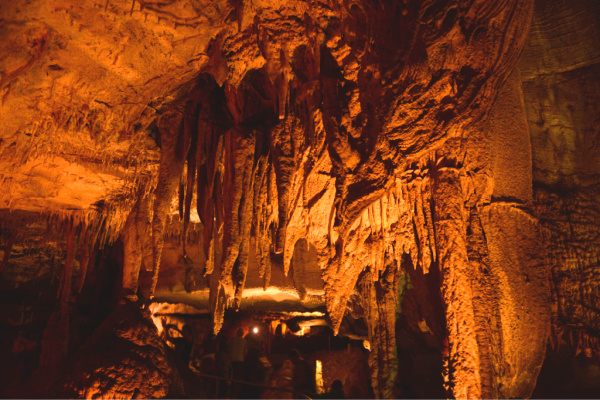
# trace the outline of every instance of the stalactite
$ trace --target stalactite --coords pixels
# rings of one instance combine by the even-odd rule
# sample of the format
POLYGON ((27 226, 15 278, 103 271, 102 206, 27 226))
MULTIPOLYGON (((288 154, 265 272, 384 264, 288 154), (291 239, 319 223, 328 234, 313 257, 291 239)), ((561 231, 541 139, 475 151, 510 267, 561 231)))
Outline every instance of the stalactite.
POLYGON ((185 187, 185 175, 183 174, 179 177, 178 194, 178 203, 179 221, 183 221, 184 219, 184 209, 185 187))
POLYGON ((87 223, 83 223, 81 229, 79 237, 79 243, 78 247, 79 251, 79 258, 80 270, 75 283, 75 293, 80 293, 84 283, 87 274, 87 270, 89 262, 90 252, 90 248, 89 244, 90 240, 90 227, 87 223))
MULTIPOLYGON (((223 220, 223 192, 222 167, 219 167, 216 172, 215 177, 214 195, 215 203, 215 229, 213 229, 213 241, 211 255, 214 265, 219 265, 222 263, 224 244, 223 235, 224 235, 223 220)), ((210 308, 213 319, 213 332, 217 335, 223 323, 224 314, 227 303, 227 299, 224 288, 221 284, 221 279, 220 270, 212 271, 209 279, 210 284, 209 299, 210 308)))
POLYGON ((433 262, 437 261, 437 254, 435 238, 434 227, 434 222, 432 212, 432 203, 430 183, 430 179, 431 178, 427 177, 423 179, 421 191, 423 208, 428 231, 428 237, 429 245, 431 253, 432 261, 433 262))
POLYGON ((268 176, 267 197, 267 207, 268 217, 267 226, 274 229, 272 237, 274 237, 276 233, 275 229, 277 229, 279 225, 279 198, 277 188, 277 182, 276 171, 271 155, 271 162, 269 166, 268 176))
POLYGON ((213 320, 213 330, 214 334, 218 334, 223 324, 225 311, 228 305, 228 297, 223 286, 219 284, 214 292, 215 296, 214 302, 211 302, 211 312, 213 320))
POLYGON ((75 284, 76 292, 80 293, 83 287, 87 275, 93 268, 95 264, 96 254, 98 247, 98 240, 101 229, 101 224, 96 224, 91 226, 87 225, 86 232, 87 240, 81 244, 80 250, 82 255, 80 260, 81 272, 75 284))
POLYGON ((305 282, 306 282, 305 269, 306 261, 306 257, 299 257, 303 252, 306 253, 310 250, 309 243, 304 239, 300 239, 302 240, 297 241, 294 247, 294 255, 291 261, 292 281, 301 301, 305 300, 307 293, 305 282))
MULTIPOLYGON (((198 161, 196 189, 197 189, 197 211, 203 226, 203 251, 208 260, 210 253, 210 248, 213 241, 214 211, 215 206, 213 202, 212 188, 215 182, 208 179, 207 158, 204 153, 204 147, 202 147, 202 138, 200 138, 198 145, 198 161)), ((206 272, 210 274, 212 271, 212 265, 207 263, 206 272)))
POLYGON ((278 224, 274 241, 274 247, 275 253, 282 253, 284 250, 287 225, 291 212, 291 201, 293 179, 296 168, 294 157, 294 153, 292 133, 292 122, 288 120, 283 120, 271 132, 272 137, 271 142, 271 151, 275 174, 278 209, 278 224))
POLYGON ((385 268, 385 233, 388 228, 383 222, 381 218, 383 212, 383 208, 381 203, 381 199, 376 201, 368 208, 371 221, 371 237, 370 242, 372 259, 370 264, 375 272, 374 276, 378 276, 379 272, 385 268))
POLYGON ((429 233, 425 220, 421 186, 422 188, 422 178, 418 177, 413 183, 411 194, 412 207, 415 211, 414 217, 415 221, 416 232, 418 236, 420 260, 419 261, 419 265, 423 268, 424 272, 428 271, 431 261, 431 252, 429 242, 429 233))
POLYGON ((467 253, 465 212, 461 186, 457 169, 441 168, 436 173, 433 185, 433 195, 435 203, 436 229, 439 262, 442 279, 442 293, 446 309, 449 349, 449 372, 450 380, 453 384, 452 393, 456 398, 481 398, 480 356, 477 341, 472 288, 470 282, 470 267, 467 253))
POLYGON ((403 232, 405 240, 404 251, 410 255, 413 264, 415 268, 419 265, 420 259, 419 255, 420 253, 417 230, 415 223, 414 203, 412 189, 415 185, 409 185, 405 177, 402 181, 402 195, 403 193, 402 202, 403 208, 402 213, 405 217, 404 222, 404 230, 403 232))
POLYGON ((351 227, 346 238, 340 238, 336 244, 336 250, 333 257, 329 259, 328 264, 322 271, 322 276, 324 283, 327 309, 335 335, 338 331, 346 309, 346 304, 353 291, 360 272, 368 266, 372 249, 371 242, 367 243, 371 235, 370 221, 368 215, 369 211, 365 210, 361 216, 357 219, 351 227))
POLYGON ((143 258, 140 234, 138 228, 138 215, 140 207, 142 207, 143 198, 140 198, 128 217, 122 234, 123 250, 122 296, 132 299, 137 299, 138 280, 143 258))
MULTIPOLYGON (((224 222, 224 197, 223 168, 220 167, 215 175, 214 196, 215 219, 213 231, 213 254, 217 255, 217 251, 221 256, 224 256, 224 235, 225 231, 224 222)), ((216 257, 214 257, 215 264, 217 262, 216 257)))
POLYGON ((183 218, 183 231, 182 235, 183 239, 183 254, 187 259, 186 245, 188 240, 187 235, 190 218, 193 194, 194 192, 194 184, 196 180, 196 166, 198 151, 198 144, 199 140, 198 135, 198 123, 194 105, 188 105, 183 123, 184 125, 184 130, 192 132, 191 133, 190 149, 187 156, 187 175, 185 191, 185 200, 183 218))
POLYGON ((267 194, 268 174, 267 176, 269 156, 264 156, 259 159, 257 167, 257 171, 254 188, 254 198, 253 221, 251 235, 251 243, 258 262, 258 269, 259 277, 264 279, 265 272, 268 266, 270 256, 268 242, 269 244, 267 221, 268 217, 267 208, 267 194))
MULTIPOLYGON (((294 150, 295 156, 295 170, 292 181, 290 192, 290 199, 289 215, 286 228, 283 256, 283 262, 284 272, 287 276, 294 251, 294 247, 298 240, 305 238, 308 234, 308 225, 309 201, 307 197, 307 183, 311 173, 312 163, 310 163, 310 148, 297 145, 294 150)), ((296 125, 292 125, 294 126, 293 136, 298 136, 304 132, 298 130, 296 125)), ((294 141, 302 142, 298 138, 294 141)))
POLYGON ((146 271, 152 271, 153 263, 153 247, 152 232, 153 210, 153 205, 154 197, 152 194, 141 191, 138 197, 137 212, 137 224, 142 255, 142 265, 146 271))
POLYGON ((221 174, 218 173, 223 157, 223 136, 211 125, 208 115, 201 114, 198 123, 199 138, 198 143, 198 150, 200 154, 197 161, 198 166, 197 179, 197 204, 198 212, 203 224, 203 249, 207 259, 205 270, 205 275, 209 275, 213 272, 214 264, 215 238, 216 234, 215 230, 219 229, 222 219, 220 217, 223 204, 219 197, 222 193, 221 188, 221 174))
POLYGON ((42 338, 40 359, 39 363, 41 367, 52 368, 57 367, 67 357, 69 342, 69 317, 70 313, 69 304, 71 296, 72 268, 76 250, 77 225, 71 219, 67 220, 66 219, 62 221, 66 242, 66 256, 62 279, 58 294, 59 302, 50 316, 42 338))
MULTIPOLYGON (((380 209, 380 214, 382 239, 381 241, 385 244, 388 240, 388 236, 390 224, 388 220, 388 209, 393 202, 391 198, 394 192, 390 191, 383 196, 379 201, 380 209)), ((382 256, 382 265, 384 261, 382 256)))
POLYGON ((279 199, 277 189, 277 181, 275 169, 272 159, 272 153, 271 156, 271 162, 269 163, 267 175, 267 185, 266 189, 267 193, 266 219, 264 228, 265 239, 268 237, 268 241, 262 243, 263 249, 262 253, 265 267, 264 276, 264 286, 265 290, 269 286, 271 277, 271 259, 269 243, 275 241, 275 237, 278 231, 279 223, 279 199))
POLYGON ((247 274, 249 258, 250 244, 250 234, 252 226, 254 202, 254 187, 258 165, 252 167, 249 171, 246 168, 246 172, 250 172, 250 175, 245 177, 244 190, 241 202, 240 234, 242 239, 240 246, 240 250, 237 262, 237 268, 233 271, 234 275, 235 293, 234 307, 238 309, 241 303, 241 300, 247 274))
POLYGON ((369 333, 371 348, 369 355, 369 364, 371 368, 371 383, 377 398, 394 398, 394 387, 398 364, 396 353, 396 333, 395 329, 396 319, 396 308, 398 292, 401 281, 402 272, 393 254, 386 254, 385 268, 381 272, 373 271, 367 273, 359 284, 363 300, 368 306, 369 333), (381 277, 372 276, 376 274, 381 277))
POLYGON ((171 109, 161 116, 158 122, 161 141, 161 148, 160 164, 153 215, 152 228, 153 252, 153 277, 149 295, 153 296, 157 283, 162 250, 164 243, 164 233, 168 212, 180 178, 182 174, 184 164, 190 144, 189 130, 182 129, 182 118, 183 110, 171 109))
POLYGON ((65 225, 66 247, 66 257, 63 277, 61 281, 60 292, 61 313, 68 313, 69 301, 71 295, 72 277, 72 270, 76 249, 77 226, 71 221, 67 221, 65 225))
POLYGON ((224 220, 223 259, 220 272, 221 284, 229 291, 233 289, 232 274, 233 267, 240 253, 240 247, 243 239, 242 234, 243 227, 241 222, 251 221, 251 216, 242 215, 246 208, 246 202, 251 202, 252 198, 246 194, 253 194, 253 191, 247 192, 251 185, 254 168, 255 137, 253 132, 248 132, 245 128, 237 127, 229 130, 225 136, 225 144, 224 159, 225 169, 223 193, 224 197, 224 220))

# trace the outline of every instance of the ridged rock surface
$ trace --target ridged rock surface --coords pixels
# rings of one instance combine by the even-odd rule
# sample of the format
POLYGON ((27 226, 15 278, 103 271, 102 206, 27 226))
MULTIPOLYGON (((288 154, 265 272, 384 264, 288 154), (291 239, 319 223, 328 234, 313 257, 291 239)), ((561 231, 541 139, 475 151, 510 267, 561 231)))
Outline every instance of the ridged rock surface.
MULTIPOLYGON (((439 285, 441 304, 420 294, 410 297, 427 302, 408 325, 431 327, 440 347, 447 347, 444 375, 449 397, 528 397, 532 393, 550 335, 558 345, 564 333, 585 352, 598 351, 600 316, 596 311, 600 269, 598 265, 600 150, 599 145, 600 70, 599 7, 593 0, 549 1, 498 0, 310 1, 76 1, 14 1, 0 6, 0 209, 39 212, 39 217, 59 221, 66 238, 66 259, 61 284, 60 323, 50 324, 45 333, 57 336, 67 327, 74 259, 83 267, 75 291, 81 290, 89 260, 106 245, 119 240, 123 245, 123 296, 154 296, 164 267, 171 263, 185 268, 187 292, 206 279, 215 333, 222 327, 225 309, 241 307, 246 283, 259 277, 266 292, 277 274, 290 275, 300 301, 311 300, 311 267, 319 267, 330 325, 337 334, 351 302, 361 302, 369 333, 372 382, 377 397, 392 397, 397 364, 396 325, 398 296, 410 276, 422 290, 434 280, 439 285), (172 248, 172 236, 181 240, 181 258, 162 250, 172 248)), ((133 357, 107 359, 82 382, 78 377, 66 385, 73 395, 166 396, 170 371, 158 343, 143 361, 133 357), (152 381, 134 371, 155 365, 152 381), (108 385, 112 375, 120 375, 118 384, 108 385), (134 392, 134 382, 146 385, 134 392)), ((10 267, 11 246, 21 243, 18 224, 7 217, 2 223, 3 270, 10 267)), ((135 352, 143 342, 156 340, 141 326, 128 345, 135 352)), ((46 348, 43 352, 47 365, 57 365, 65 354, 46 348)))
POLYGON ((556 348, 564 340, 588 356, 599 353, 598 329, 600 325, 600 314, 597 307, 600 284, 600 149, 598 145, 600 138, 600 29, 600 7, 596 1, 583 1, 571 2, 538 1, 530 35, 520 65, 532 146, 534 197, 534 213, 539 217, 543 236, 544 252, 551 276, 553 313, 553 343, 556 348))

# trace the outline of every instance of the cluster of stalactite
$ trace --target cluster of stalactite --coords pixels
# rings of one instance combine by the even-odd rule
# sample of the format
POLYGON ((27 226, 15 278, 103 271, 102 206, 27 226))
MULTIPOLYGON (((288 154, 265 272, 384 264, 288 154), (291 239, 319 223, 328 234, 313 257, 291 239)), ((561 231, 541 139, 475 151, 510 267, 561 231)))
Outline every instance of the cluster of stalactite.
POLYGON ((65 249, 64 266, 60 275, 60 283, 57 294, 58 303, 51 315, 44 332, 41 346, 40 367, 54 367, 66 358, 69 344, 69 317, 73 300, 83 289, 86 277, 95 266, 96 254, 106 246, 116 241, 120 233, 124 230, 125 218, 129 213, 121 208, 109 211, 105 208, 103 213, 92 210, 77 212, 69 211, 57 212, 47 215, 31 212, 14 212, 3 216, 0 226, 0 231, 4 244, 4 255, 0 271, 4 271, 7 267, 13 246, 17 244, 22 247, 39 249, 58 239, 65 249), (45 234, 41 237, 29 238, 28 224, 46 223, 45 234), (78 259, 78 270, 75 275, 74 261, 78 259))
MULTIPOLYGON (((62 108, 65 97, 48 80, 51 96, 59 105, 17 141, 6 135, 0 142, 3 156, 14 155, 16 165, 43 153, 58 153, 72 161, 90 158, 124 178, 123 198, 100 201, 88 212, 60 211, 51 221, 64 236, 67 250, 59 306, 46 329, 42 365, 55 365, 65 353, 68 334, 68 307, 73 288, 80 291, 96 251, 120 237, 124 246, 123 296, 136 297, 140 270, 153 271, 150 297, 155 292, 166 235, 178 234, 188 268, 203 268, 194 275, 210 275, 210 299, 214 331, 220 330, 227 307, 240 307, 250 260, 255 258, 266 290, 274 267, 292 273, 301 299, 303 267, 293 254, 298 243, 314 247, 324 283, 326 308, 334 331, 338 332, 350 298, 359 292, 369 327, 373 387, 379 397, 391 397, 396 360, 394 322, 399 284, 408 276, 438 275, 448 348, 445 376, 452 397, 528 397, 540 367, 553 315, 552 338, 557 347, 565 336, 585 354, 598 352, 597 329, 600 319, 594 307, 598 285, 597 185, 564 195, 560 187, 542 187, 531 193, 532 170, 546 170, 529 162, 545 158, 531 149, 531 142, 545 142, 555 116, 544 116, 545 107, 534 108, 539 138, 527 132, 516 64, 525 41, 533 4, 532 0, 392 1, 226 2, 168 2, 133 1, 128 16, 145 15, 124 24, 120 5, 107 0, 102 17, 103 29, 131 23, 141 34, 118 30, 124 47, 157 46, 151 40, 167 20, 191 35, 147 54, 172 59, 184 66, 149 74, 138 64, 140 76, 149 78, 140 89, 128 80, 130 98, 87 100, 62 108), (188 235, 201 244, 206 264, 188 260, 188 235), (152 176, 153 148, 147 131, 153 130, 160 150, 159 170, 152 176), (176 233, 169 226, 174 198, 182 224, 176 233), (133 143, 125 154, 112 142, 118 137, 133 143), (73 286, 73 260, 79 257, 82 270, 73 286), (549 309, 548 271, 552 274, 553 313, 549 309), (84 146, 66 143, 88 130, 84 146), (197 213, 201 222, 190 236, 191 213, 197 213), (184 51, 176 48, 197 40, 199 44, 184 51), (177 52, 194 56, 194 60, 177 59, 177 52)), ((47 54, 57 54, 61 36, 40 22, 42 29, 27 36, 34 46, 22 66, 0 79, 4 99, 12 100, 17 84, 37 93, 24 79, 47 54)), ((4 270, 14 244, 22 241, 17 223, 3 217, 4 270)), ((47 11, 54 18, 59 11, 86 31, 88 22, 66 8, 47 11)), ((574 88, 592 100, 594 68, 587 83, 574 88)), ((117 51, 110 72, 124 72, 117 51)), ((574 37, 548 28, 553 40, 574 37)), ((54 62, 46 66, 50 74, 67 69, 54 62)), ((84 79, 91 94, 105 93, 84 79)), ((556 9, 540 1, 537 6, 551 14, 556 9)), ((91 50, 93 62, 108 64, 91 50)), ((535 69, 545 83, 548 70, 535 69)), ((541 21, 541 32, 556 23, 541 21)), ((96 16, 96 3, 84 14, 96 16)))
POLYGON ((313 172, 323 163, 323 172, 334 180, 334 209, 329 214, 327 246, 317 246, 327 259, 343 257, 340 246, 366 207, 384 194, 394 182, 395 171, 406 166, 406 160, 441 142, 448 133, 448 122, 453 121, 455 130, 485 113, 484 102, 492 96, 496 85, 511 69, 517 59, 524 40, 532 4, 507 1, 490 8, 482 1, 462 6, 435 4, 382 5, 366 11, 359 5, 333 7, 338 16, 322 33, 319 12, 298 19, 291 12, 283 29, 280 14, 276 16, 268 10, 253 24, 223 40, 221 53, 228 55, 213 62, 225 64, 229 74, 222 89, 207 75, 158 118, 161 147, 161 160, 152 227, 153 231, 154 271, 158 269, 168 208, 179 184, 180 211, 187 225, 194 183, 197 187, 198 212, 205 227, 205 253, 216 248, 216 236, 222 223, 221 286, 229 287, 232 280, 242 289, 249 241, 259 247, 261 267, 268 278, 268 262, 281 262, 287 272, 295 240, 303 235, 290 228, 301 215, 314 208, 310 201, 317 202, 331 190, 321 182, 312 183, 320 190, 311 198, 305 193, 313 172), (442 48, 450 31, 460 38, 461 51, 448 52, 442 48), (388 51, 374 51, 364 46, 367 39, 389 47, 388 51), (390 30, 407 40, 387 38, 390 30), (477 54, 498 54, 494 61, 477 54), (406 18, 406 24, 397 23, 397 15, 406 18), (259 67, 246 63, 255 57, 259 67), (299 207, 300 196, 305 198, 304 206, 299 207), (259 42, 255 42, 255 30, 259 31, 259 42), (478 14, 477 23, 468 16, 478 14), (271 242, 263 240, 270 234, 271 242))
POLYGON ((74 297, 82 291, 86 276, 95 265, 96 253, 101 250, 105 245, 114 241, 117 237, 110 237, 112 232, 117 232, 121 229, 111 229, 105 226, 102 218, 93 219, 79 218, 75 215, 70 217, 62 218, 60 216, 50 217, 48 221, 48 227, 53 226, 58 232, 63 234, 66 242, 66 258, 58 294, 59 303, 51 315, 44 332, 41 346, 40 367, 54 367, 60 364, 68 355, 69 337, 69 316, 71 312, 70 308, 74 297), (72 282, 74 257, 78 257, 80 269, 76 282, 72 282))
MULTIPOLYGON (((136 296, 140 269, 153 270, 150 297, 155 292, 172 200, 178 196, 179 216, 183 220, 182 249, 185 258, 192 207, 196 210, 202 224, 202 247, 207 260, 203 273, 215 277, 211 286, 211 304, 215 332, 221 328, 225 308, 240 306, 251 252, 257 260, 266 289, 273 267, 289 272, 296 243, 304 239, 316 248, 325 288, 325 301, 333 329, 337 333, 350 298, 361 276, 362 295, 370 306, 367 318, 375 347, 371 355, 372 379, 380 397, 389 397, 393 382, 395 353, 395 308, 402 254, 410 254, 412 264, 426 272, 439 260, 448 323, 452 377, 456 396, 478 397, 482 394, 475 334, 462 329, 475 329, 464 244, 455 238, 465 238, 462 198, 454 171, 443 172, 436 157, 422 157, 486 113, 497 86, 514 67, 524 40, 532 2, 506 0, 491 6, 484 0, 458 5, 450 2, 323 5, 307 10, 289 7, 284 14, 268 8, 243 29, 231 31, 211 45, 218 47, 204 73, 172 95, 176 99, 159 110, 155 125, 160 149, 160 165, 154 191, 141 184, 135 203, 121 209, 115 229, 64 219, 67 253, 60 309, 50 320, 44 342, 66 341, 72 266, 78 242, 87 243, 79 248, 80 257, 89 260, 102 232, 121 233, 124 246, 123 295, 136 296), (430 176, 434 169, 444 178, 433 188, 430 176), (437 192, 441 209, 434 207, 437 192)), ((61 357, 46 346, 43 365, 55 365, 61 357)), ((65 347, 53 345, 65 355, 65 347)))
MULTIPOLYGON (((203 273, 211 276, 211 303, 215 332, 220 329, 226 307, 240 307, 250 257, 256 258, 265 288, 269 285, 272 268, 279 268, 301 280, 302 271, 292 260, 296 243, 303 239, 315 247, 325 287, 325 301, 333 329, 337 333, 350 298, 360 277, 363 296, 373 307, 369 312, 369 327, 375 343, 372 355, 373 381, 379 396, 389 396, 394 358, 394 307, 402 257, 408 253, 414 266, 426 272, 438 265, 442 272, 453 381, 459 382, 454 395, 478 397, 483 393, 476 373, 481 355, 476 350, 474 333, 456 327, 477 327, 467 276, 464 206, 456 169, 445 170, 429 153, 485 115, 500 84, 512 70, 523 47, 533 2, 516 0, 451 2, 418 0, 402 2, 317 2, 261 5, 259 10, 242 4, 209 44, 201 73, 170 96, 174 100, 158 109, 154 125, 160 150, 159 168, 155 183, 134 176, 131 182, 139 191, 113 211, 109 203, 97 206, 103 218, 61 218, 67 251, 60 306, 45 332, 45 343, 66 338, 73 259, 78 256, 86 270, 95 250, 120 235, 124 245, 123 296, 136 296, 140 269, 153 270, 150 297, 155 292, 172 201, 176 197, 182 225, 182 250, 185 258, 191 211, 194 207, 202 224, 201 242, 206 262, 203 273)), ((45 350, 43 365, 55 365, 60 356, 45 350)), ((145 11, 161 14, 162 7, 141 3, 145 11)))
MULTIPOLYGON (((460 265, 468 265, 454 237, 464 237, 464 220, 432 217, 432 190, 425 164, 437 167, 435 158, 422 163, 418 171, 411 170, 411 160, 416 160, 484 114, 497 86, 513 68, 522 47, 531 10, 530 2, 503 1, 490 8, 483 0, 463 5, 410 3, 364 8, 359 4, 335 6, 336 23, 326 23, 317 11, 309 11, 298 19, 291 8, 283 24, 281 14, 266 10, 249 26, 222 39, 221 55, 211 62, 211 73, 224 68, 230 72, 221 86, 211 74, 205 74, 179 93, 157 118, 161 155, 152 213, 142 197, 127 220, 125 232, 126 270, 132 291, 141 265, 149 266, 148 221, 151 217, 151 268, 154 272, 151 296, 156 286, 171 200, 179 193, 179 212, 183 222, 183 248, 184 256, 191 209, 195 205, 203 227, 202 247, 207 260, 204 273, 218 277, 210 292, 215 332, 220 329, 225 308, 240 306, 251 251, 256 257, 266 288, 273 266, 289 271, 295 243, 303 238, 316 247, 325 287, 327 308, 335 333, 339 329, 348 301, 362 272, 368 269, 374 282, 398 270, 403 252, 411 255, 414 264, 426 272, 439 256, 454 272, 444 275, 447 304, 460 304, 446 313, 451 327, 473 319, 470 293, 456 293, 469 289, 460 265), (448 34, 455 37, 452 51, 446 47, 448 34), (367 41, 378 43, 385 49, 372 50, 367 41)), ((461 386, 455 394, 478 397, 481 393, 476 363, 479 359, 472 335, 450 330, 450 342, 456 366, 453 377, 461 386)), ((372 329, 381 332, 377 364, 390 365, 394 346, 384 341, 393 338, 391 307, 386 299, 385 308, 374 313, 372 329)), ((440 204, 448 204, 448 214, 463 213, 441 183, 440 204)), ((370 297, 394 297, 395 284, 381 284, 370 297)), ((377 383, 381 395, 389 394, 388 383, 377 383)), ((454 178, 447 190, 458 190, 454 178)), ((384 375, 374 372, 376 382, 384 375)))

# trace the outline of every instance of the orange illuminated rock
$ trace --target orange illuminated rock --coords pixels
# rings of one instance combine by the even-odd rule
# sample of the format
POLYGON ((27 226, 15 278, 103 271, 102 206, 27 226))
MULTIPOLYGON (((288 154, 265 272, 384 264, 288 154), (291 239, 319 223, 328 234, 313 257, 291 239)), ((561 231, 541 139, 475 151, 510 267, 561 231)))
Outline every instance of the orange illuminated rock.
MULTIPOLYGON (((53 216, 63 223, 68 245, 62 289, 62 313, 68 313, 74 257, 82 264, 74 293, 81 291, 92 259, 105 244, 122 241, 122 294, 182 298, 212 311, 214 332, 220 331, 226 309, 243 307, 247 285, 271 299, 292 297, 302 307, 316 303, 326 308, 333 332, 338 333, 349 305, 360 297, 368 325, 373 388, 378 397, 392 397, 396 369, 396 295, 409 275, 422 289, 437 277, 442 304, 411 308, 408 325, 434 335, 440 349, 446 340, 448 395, 463 398, 530 396, 543 360, 552 316, 566 322, 586 351, 598 350, 598 338, 583 331, 600 326, 598 313, 590 311, 597 296, 598 180, 597 122, 587 115, 598 115, 598 45, 557 41, 548 29, 566 19, 559 36, 569 36, 580 19, 587 33, 597 33, 597 27, 583 9, 595 9, 592 1, 581 0, 575 12, 543 0, 537 3, 532 35, 519 65, 534 10, 532 0, 404 1, 161 1, 47 1, 3 3, 0 13, 0 208, 53 216), (572 277, 572 269, 584 271, 590 279, 572 277), (556 48, 562 46, 572 59, 564 58, 556 48), (184 269, 183 283, 172 277, 184 269), (549 271, 558 277, 550 288, 549 271)), ((106 386, 111 374, 124 374, 135 383, 144 380, 125 364, 103 365, 97 374, 108 378, 76 385, 75 396, 165 396, 168 392, 166 362, 161 354, 157 384, 138 393, 122 379, 123 390, 106 386)), ((8 265, 18 229, 8 220, 2 270, 8 265)), ((563 327, 554 321, 554 338, 563 327)))

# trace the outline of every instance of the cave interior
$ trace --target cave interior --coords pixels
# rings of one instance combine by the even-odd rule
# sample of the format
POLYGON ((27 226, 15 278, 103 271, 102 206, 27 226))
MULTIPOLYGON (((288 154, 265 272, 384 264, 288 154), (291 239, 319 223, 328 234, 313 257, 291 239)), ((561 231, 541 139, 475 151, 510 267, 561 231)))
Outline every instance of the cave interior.
MULTIPOLYGON (((318 398, 340 379, 345 398, 600 398, 600 1, 588 0, 17 0, 0 3, 0 395, 11 398, 210 398, 219 387, 203 374, 214 372, 216 345, 232 339, 238 331, 268 359, 273 378, 264 377, 265 386, 277 386, 290 348, 298 349, 317 377, 311 393, 318 398), (193 345, 189 361, 180 351, 183 342, 193 345)), ((264 399, 290 394, 263 388, 264 399)))

